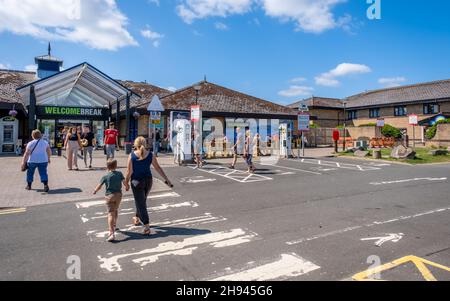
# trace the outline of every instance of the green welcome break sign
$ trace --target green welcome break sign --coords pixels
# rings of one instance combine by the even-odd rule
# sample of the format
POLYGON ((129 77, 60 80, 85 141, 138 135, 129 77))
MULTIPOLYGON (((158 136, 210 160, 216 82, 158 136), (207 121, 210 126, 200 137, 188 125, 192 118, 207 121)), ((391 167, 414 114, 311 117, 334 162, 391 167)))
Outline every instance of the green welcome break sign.
POLYGON ((36 110, 37 115, 42 116, 73 117, 107 117, 110 110, 103 108, 92 108, 72 107, 68 107, 62 106, 58 107, 54 106, 38 106, 36 110))

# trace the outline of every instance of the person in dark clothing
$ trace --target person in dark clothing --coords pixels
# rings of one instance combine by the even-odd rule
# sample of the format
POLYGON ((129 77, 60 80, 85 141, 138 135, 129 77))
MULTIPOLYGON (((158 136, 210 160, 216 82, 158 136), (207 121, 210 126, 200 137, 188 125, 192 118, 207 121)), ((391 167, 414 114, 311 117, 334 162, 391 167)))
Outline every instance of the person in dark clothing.
POLYGON ((153 179, 150 167, 152 166, 163 178, 168 186, 173 187, 173 186, 159 164, 157 160, 153 155, 154 154, 146 149, 146 139, 143 137, 138 137, 134 143, 135 150, 131 153, 128 159, 127 170, 125 182, 129 184, 131 180, 131 186, 135 201, 137 211, 136 215, 133 219, 133 223, 136 225, 144 224, 144 235, 151 235, 150 221, 147 209, 147 198, 152 187, 153 179))
POLYGON ((157 128, 155 136, 155 148, 154 153, 157 158, 160 149, 161 137, 160 131, 157 128))
POLYGON ((81 142, 83 149, 83 155, 84 159, 85 167, 88 168, 87 161, 87 159, 88 153, 90 158, 89 169, 92 169, 93 151, 96 144, 95 137, 94 133, 91 132, 89 126, 85 126, 83 132, 80 137, 81 138, 81 142))

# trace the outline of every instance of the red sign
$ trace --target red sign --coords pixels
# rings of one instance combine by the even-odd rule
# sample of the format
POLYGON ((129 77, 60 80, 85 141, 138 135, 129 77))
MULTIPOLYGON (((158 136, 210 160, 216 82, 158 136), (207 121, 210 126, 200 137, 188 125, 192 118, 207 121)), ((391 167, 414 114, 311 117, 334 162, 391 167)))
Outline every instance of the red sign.
POLYGON ((339 130, 334 130, 333 133, 333 140, 335 141, 339 141, 340 137, 340 133, 339 130))
POLYGON ((191 121, 194 122, 199 122, 201 117, 200 110, 200 106, 198 105, 191 107, 191 121))

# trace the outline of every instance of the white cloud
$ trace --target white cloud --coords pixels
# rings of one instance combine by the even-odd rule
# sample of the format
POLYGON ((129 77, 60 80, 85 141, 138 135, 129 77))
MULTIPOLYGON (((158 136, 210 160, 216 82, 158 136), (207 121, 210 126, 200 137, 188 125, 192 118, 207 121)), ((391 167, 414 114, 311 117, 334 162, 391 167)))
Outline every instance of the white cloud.
POLYGON ((186 23, 191 24, 197 19, 202 19, 210 17, 226 17, 230 15, 237 14, 242 14, 246 13, 250 10, 254 0, 184 0, 182 4, 178 5, 176 9, 178 14, 186 23))
POLYGON ((341 63, 334 69, 322 74, 319 76, 315 77, 315 81, 317 85, 331 87, 335 87, 339 86, 340 82, 336 78, 344 77, 349 75, 369 73, 372 71, 368 66, 359 64, 341 63))
POLYGON ((404 77, 395 77, 391 78, 380 78, 377 82, 385 87, 389 88, 393 87, 397 87, 406 82, 408 80, 404 77))
POLYGON ((11 67, 12 66, 8 63, 4 64, 0 63, 0 69, 10 69, 11 67))
POLYGON ((122 47, 129 46, 136 46, 138 44, 126 29, 128 19, 119 9, 116 4, 115 0, 60 0, 56 1, 52 0, 0 0, 0 32, 6 31, 21 35, 28 35, 39 39, 48 40, 61 40, 76 43, 81 43, 96 49, 109 50, 116 50, 122 47))
POLYGON ((155 5, 159 7, 160 5, 160 1, 158 0, 148 0, 148 2, 155 5))
POLYGON ((318 33, 341 26, 342 25, 335 18, 331 10, 338 4, 345 2, 347 0, 261 0, 265 11, 268 16, 279 18, 286 21, 295 21, 297 28, 295 29, 307 32, 318 33))
MULTIPOLYGON (((348 0, 183 0, 181 4, 177 6, 177 13, 186 23, 191 24, 197 19, 202 19, 210 17, 226 17, 230 15, 248 13, 252 8, 252 6, 260 6, 268 16, 281 19, 283 21, 291 21, 296 23, 296 30, 315 33, 320 33, 333 28, 341 27, 348 31, 350 28, 349 24, 352 20, 351 15, 346 15, 337 19, 332 12, 333 8, 337 5, 345 2, 348 0)), ((254 19, 254 24, 259 25, 259 20, 254 19)))
POLYGON ((164 35, 160 33, 152 31, 149 29, 144 29, 146 30, 141 30, 141 34, 143 37, 148 39, 152 41, 152 45, 156 48, 158 48, 160 45, 160 41, 163 37, 164 39, 164 35))
POLYGON ((225 31, 229 29, 229 27, 225 24, 221 22, 216 22, 215 24, 215 28, 218 30, 225 31))
POLYGON ((165 89, 172 92, 174 92, 178 89, 176 87, 170 86, 165 89))
POLYGON ((283 90, 277 93, 281 96, 288 97, 308 96, 311 96, 313 91, 314 91, 314 88, 305 86, 291 85, 288 90, 283 90))
POLYGON ((37 69, 37 65, 33 64, 29 65, 28 65, 24 67, 24 70, 30 72, 35 72, 37 69))
POLYGON ((303 77, 296 77, 298 78, 294 78, 290 80, 290 83, 297 83, 306 81, 307 79, 303 77))

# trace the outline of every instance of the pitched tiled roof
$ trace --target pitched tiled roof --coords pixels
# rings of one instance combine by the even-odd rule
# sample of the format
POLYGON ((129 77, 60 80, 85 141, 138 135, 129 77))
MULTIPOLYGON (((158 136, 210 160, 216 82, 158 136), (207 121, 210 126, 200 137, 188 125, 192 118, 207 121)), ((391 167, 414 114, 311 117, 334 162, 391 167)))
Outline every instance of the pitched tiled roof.
POLYGON ((305 99, 292 104, 287 107, 297 110, 301 104, 305 104, 309 107, 311 108, 315 107, 336 108, 342 108, 343 104, 342 100, 334 98, 316 97, 310 97, 312 98, 305 99))
POLYGON ((401 103, 423 101, 450 98, 450 79, 446 80, 443 80, 425 83, 423 83, 386 89, 370 91, 355 95, 347 98, 347 107, 352 108, 368 106, 380 106, 401 103))
POLYGON ((16 91, 17 88, 27 84, 36 80, 36 76, 35 72, 30 72, 10 70, 0 70, 0 102, 15 103, 22 103, 21 97, 16 91))
POLYGON ((170 91, 157 86, 142 82, 124 81, 119 80, 119 84, 120 83, 142 97, 137 103, 132 103, 130 107, 140 107, 147 106, 151 101, 154 95, 158 95, 160 98, 169 94, 173 92, 170 91))
POLYGON ((293 110, 285 106, 280 105, 258 98, 235 91, 209 82, 204 81, 177 91, 161 98, 161 101, 166 110, 190 110, 190 107, 195 104, 196 94, 194 87, 198 85, 202 87, 199 93, 198 105, 201 105, 203 111, 208 112, 252 113, 255 114, 269 114, 290 115, 295 114, 293 110))

